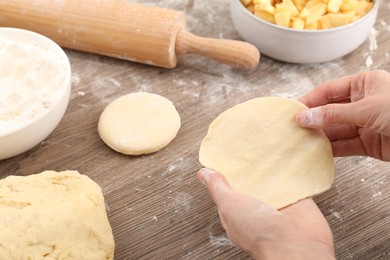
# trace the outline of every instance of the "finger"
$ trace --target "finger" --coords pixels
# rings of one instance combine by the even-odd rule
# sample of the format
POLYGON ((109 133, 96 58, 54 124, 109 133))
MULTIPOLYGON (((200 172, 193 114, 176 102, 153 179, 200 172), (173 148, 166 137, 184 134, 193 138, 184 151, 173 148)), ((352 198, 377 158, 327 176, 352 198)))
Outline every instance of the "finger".
POLYGON ((323 129, 329 140, 332 142, 343 139, 347 139, 355 137, 359 135, 358 133, 358 129, 360 129, 354 125, 350 124, 346 124, 348 125, 341 125, 333 127, 331 127, 323 129))
POLYGON ((331 143, 332 147, 333 155, 336 157, 357 156, 366 156, 367 152, 359 136, 354 138, 346 139, 336 141, 331 143))
POLYGON ((364 122, 369 122, 371 118, 366 118, 364 113, 362 113, 362 107, 359 101, 355 103, 343 104, 330 104, 305 110, 300 112, 296 115, 295 119, 300 126, 310 128, 325 128, 335 126, 342 124, 353 124, 359 126, 366 126, 364 125, 360 125, 364 122))
POLYGON ((343 78, 338 80, 330 81, 322 84, 318 86, 312 91, 301 97, 298 100, 306 105, 306 106, 311 107, 321 106, 330 103, 341 102, 349 99, 350 95, 350 77, 346 77, 348 78, 343 78))
POLYGON ((298 99, 303 103, 310 108, 320 106, 331 103, 337 103, 349 101, 351 98, 355 100, 355 95, 362 95, 358 93, 363 91, 362 83, 366 75, 367 74, 363 73, 357 74, 330 81, 322 84, 317 87, 312 91, 298 99), (353 91, 353 96, 352 98, 351 95, 353 91))
POLYGON ((379 134, 375 132, 365 128, 361 128, 359 131, 360 138, 363 145, 364 145, 365 151, 365 155, 372 157, 377 159, 384 160, 383 151, 386 151, 386 149, 381 149, 386 147, 386 137, 379 134))
POLYGON ((223 175, 219 173, 206 168, 203 168, 198 172, 197 177, 207 188, 214 201, 217 205, 220 211, 220 215, 224 215, 223 213, 231 210, 236 211, 239 209, 244 212, 251 211, 264 214, 265 212, 270 213, 278 212, 275 209, 258 200, 253 197, 249 196, 236 192, 231 188, 226 179, 223 175))
POLYGON ((219 173, 216 172, 212 170, 205 168, 204 168, 200 170, 199 171, 197 175, 198 180, 206 186, 208 190, 214 201, 217 205, 218 206, 226 200, 226 196, 230 193, 233 191, 232 190, 225 177, 219 173))

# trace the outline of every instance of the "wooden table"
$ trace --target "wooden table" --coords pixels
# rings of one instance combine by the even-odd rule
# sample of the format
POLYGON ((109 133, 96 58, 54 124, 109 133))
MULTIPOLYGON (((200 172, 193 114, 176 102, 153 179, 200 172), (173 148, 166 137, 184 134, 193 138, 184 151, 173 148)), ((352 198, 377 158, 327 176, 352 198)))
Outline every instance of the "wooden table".
MULTIPOLYGON (((382 1, 377 21, 367 40, 357 50, 341 59, 319 65, 306 65, 286 64, 263 56, 256 70, 238 70, 198 56, 190 55, 182 57, 177 68, 169 70, 70 50, 66 50, 72 65, 72 95, 66 114, 57 128, 48 138, 35 148, 19 156, 0 162, 0 176, 33 174, 46 170, 76 170, 89 176, 101 186, 105 196, 108 215, 116 241, 116 259, 251 259, 248 255, 230 243, 220 223, 216 207, 206 190, 196 179, 196 173, 201 166, 198 161, 198 149, 210 123, 219 113, 236 104, 252 98, 264 96, 280 96, 296 98, 312 89, 321 82, 369 69, 384 69, 390 71, 390 3, 382 1), (182 118, 182 126, 178 135, 169 146, 154 154, 136 157, 121 155, 108 148, 98 136, 97 125, 100 114, 107 105, 116 98, 126 93, 144 91, 161 94, 174 102, 182 118)), ((364 157, 335 159, 336 179, 332 188, 315 199, 330 225, 334 235, 335 248, 338 259, 390 259, 390 164, 364 157)), ((231 22, 227 0, 193 0, 173 1, 167 0, 155 1, 149 0, 139 2, 183 10, 188 14, 188 30, 198 35, 219 38, 240 39, 231 22)))

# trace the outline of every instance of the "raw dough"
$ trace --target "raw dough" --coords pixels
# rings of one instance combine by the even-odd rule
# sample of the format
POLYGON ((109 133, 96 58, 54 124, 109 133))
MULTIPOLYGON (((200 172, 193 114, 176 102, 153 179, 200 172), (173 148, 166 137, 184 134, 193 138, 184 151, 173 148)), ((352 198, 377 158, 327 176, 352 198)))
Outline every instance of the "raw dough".
POLYGON ((253 99, 238 105, 224 112, 215 119, 210 126, 208 132, 201 145, 199 153, 200 162, 205 166, 221 173, 226 177, 228 182, 234 190, 254 197, 278 209, 293 203, 301 199, 315 195, 329 189, 334 179, 334 164, 330 142, 322 130, 311 130, 302 128, 297 125, 294 119, 297 112, 306 108, 303 104, 292 99, 273 97, 266 97, 253 99))
POLYGON ((0 259, 18 260, 25 259, 95 259, 113 260, 114 252, 114 241, 111 228, 106 215, 104 199, 100 187, 89 178, 74 171, 57 172, 47 171, 42 173, 25 177, 19 176, 10 176, 0 181, 0 259))
POLYGON ((180 116, 171 101, 159 95, 142 92, 137 93, 133 93, 120 97, 107 106, 100 117, 98 128, 101 137, 105 143, 113 149, 121 153, 131 155, 136 155, 152 153, 161 149, 170 143, 177 134, 181 124, 180 116))

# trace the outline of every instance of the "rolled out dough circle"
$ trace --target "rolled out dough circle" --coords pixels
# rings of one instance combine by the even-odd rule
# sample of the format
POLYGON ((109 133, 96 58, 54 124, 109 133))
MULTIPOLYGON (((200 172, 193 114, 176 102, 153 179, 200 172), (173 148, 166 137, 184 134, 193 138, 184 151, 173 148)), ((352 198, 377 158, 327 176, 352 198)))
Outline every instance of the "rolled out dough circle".
POLYGON ((171 101, 159 95, 142 92, 138 92, 125 95, 115 100, 107 106, 101 115, 99 120, 98 127, 99 135, 106 144, 113 149, 121 153, 129 155, 136 155, 152 153, 161 149, 170 143, 176 135, 181 125, 180 116, 171 101))
POLYGON ((306 109, 304 105, 296 100, 277 97, 265 97, 253 99, 235 106, 219 115, 211 124, 207 134, 200 147, 199 158, 202 165, 217 171, 224 175, 233 189, 241 193, 249 195, 262 201, 277 209, 284 207, 301 199, 318 194, 330 188, 334 179, 334 164, 330 142, 322 130, 305 129, 297 125, 294 119, 297 112, 306 109))

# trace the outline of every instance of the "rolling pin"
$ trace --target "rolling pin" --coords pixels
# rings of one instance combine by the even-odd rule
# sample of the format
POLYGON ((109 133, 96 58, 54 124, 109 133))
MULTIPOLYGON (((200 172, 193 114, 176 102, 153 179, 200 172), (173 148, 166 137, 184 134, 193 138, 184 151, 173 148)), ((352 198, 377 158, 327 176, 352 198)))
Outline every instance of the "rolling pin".
POLYGON ((50 38, 63 47, 132 61, 167 68, 174 68, 177 64, 177 60, 180 55, 187 53, 199 54, 239 68, 252 68, 256 66, 259 60, 260 54, 256 47, 248 43, 239 41, 198 37, 186 31, 186 18, 184 13, 180 11, 134 3, 124 0, 43 0, 39 1, 23 0, 0 0, 0 26, 21 28, 37 32, 50 38))

